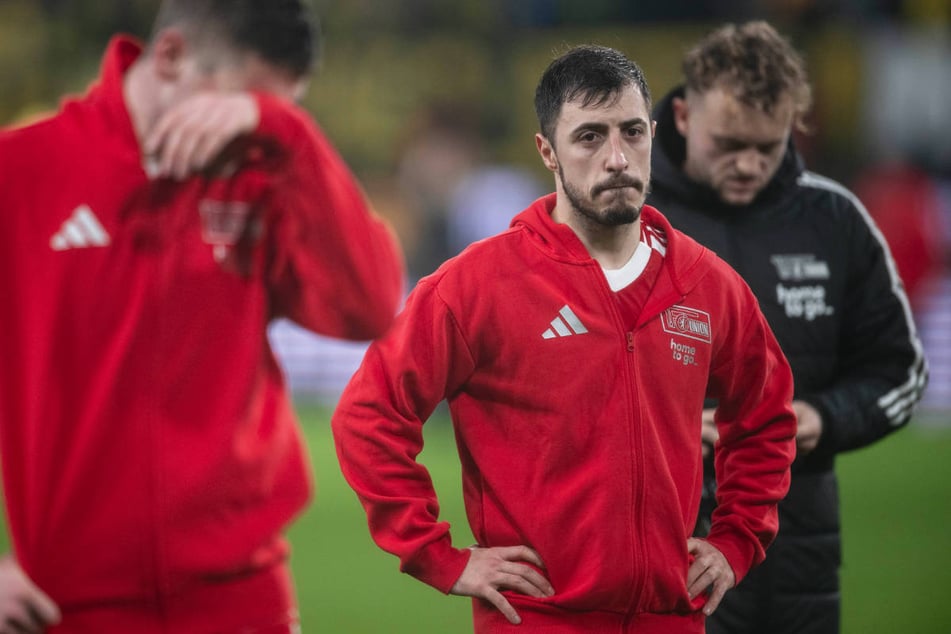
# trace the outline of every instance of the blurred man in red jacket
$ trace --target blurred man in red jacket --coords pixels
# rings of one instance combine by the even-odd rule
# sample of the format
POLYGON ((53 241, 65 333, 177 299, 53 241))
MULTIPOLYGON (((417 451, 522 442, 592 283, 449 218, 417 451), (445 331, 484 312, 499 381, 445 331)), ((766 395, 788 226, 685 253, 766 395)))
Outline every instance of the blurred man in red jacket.
POLYGON ((296 628, 296 610, 282 533, 310 496, 309 468, 282 376, 268 345, 266 329, 272 318, 285 317, 322 334, 358 339, 376 338, 389 326, 402 292, 402 258, 390 231, 370 210, 353 176, 314 122, 293 102, 302 95, 317 45, 315 25, 299 0, 165 0, 147 48, 126 37, 115 37, 106 53, 100 78, 85 96, 67 101, 59 113, 32 126, 0 132, 0 293, 0 359, 0 432, 4 488, 14 552, 0 562, 0 623, 32 633, 61 621, 53 632, 290 632, 296 628))

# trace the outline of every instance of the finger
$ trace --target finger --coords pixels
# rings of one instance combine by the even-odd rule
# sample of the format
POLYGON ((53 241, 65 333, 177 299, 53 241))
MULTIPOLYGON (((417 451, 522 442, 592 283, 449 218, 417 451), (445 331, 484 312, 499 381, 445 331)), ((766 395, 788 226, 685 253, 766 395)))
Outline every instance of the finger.
MULTIPOLYGON (((530 575, 522 571, 508 572, 504 571, 500 571, 500 575, 494 585, 499 588, 510 589, 526 595, 538 598, 544 598, 552 595, 553 591, 545 579, 536 573, 534 575, 530 575)), ((523 567, 524 570, 531 570, 526 568, 523 567)))
POLYGON ((716 573, 710 569, 707 569, 694 579, 692 583, 688 583, 687 587, 689 598, 693 599, 701 594, 705 591, 716 581, 716 573))
POLYGON ((542 594, 536 595, 532 593, 533 596, 551 596, 555 593, 553 587, 548 579, 533 568, 520 564, 508 563, 500 567, 500 571, 504 573, 518 576, 525 579, 534 588, 542 594))
POLYGON ((33 619, 41 628, 58 624, 61 620, 61 613, 55 602, 47 595, 36 587, 33 587, 34 592, 29 601, 28 608, 33 619))
POLYGON ((192 158, 194 149, 208 132, 200 112, 192 111, 170 135, 166 154, 168 161, 167 172, 179 180, 183 180, 190 174, 192 167, 192 158))
POLYGON ((488 601, 505 616, 510 623, 517 625, 521 623, 521 619, 516 611, 502 594, 490 588, 485 594, 484 598, 488 601))
POLYGON ((505 547, 497 549, 500 557, 508 561, 526 561, 535 565, 541 568, 545 568, 545 565, 539 554, 534 550, 526 546, 514 546, 512 547, 505 547))
POLYGON ((729 588, 729 583, 719 580, 714 584, 713 588, 703 609, 703 613, 707 616, 712 615, 719 605, 729 588))
POLYGON ((703 540, 693 537, 689 537, 687 540, 688 553, 696 556, 700 551, 704 544, 703 540))
POLYGON ((147 134, 143 146, 143 151, 147 156, 151 156, 157 154, 163 143, 164 138, 167 134, 168 122, 168 115, 166 114, 157 121, 152 127, 147 134))
POLYGON ((200 143, 197 143, 191 155, 190 164, 192 171, 201 171, 211 166, 221 154, 227 144, 228 139, 215 134, 208 134, 203 136, 200 143))
POLYGON ((42 630, 32 624, 28 616, 25 611, 16 610, 14 613, 8 614, 3 625, 3 631, 6 632, 8 631, 14 634, 41 634, 42 630))
POLYGON ((187 155, 189 146, 194 142, 200 132, 203 113, 194 109, 185 109, 180 107, 169 113, 164 124, 165 130, 159 150, 159 166, 161 175, 180 177, 183 172, 187 172, 187 155))
POLYGON ((174 107, 164 113, 152 127, 147 136, 144 146, 144 151, 149 155, 157 157, 160 153, 165 145, 170 134, 180 126, 179 122, 182 118, 184 114, 184 110, 180 107, 174 107))
POLYGON ((163 137, 161 146, 158 152, 158 159, 159 175, 166 176, 173 176, 179 149, 184 133, 180 125, 168 131, 163 137))
POLYGON ((704 590, 714 579, 714 571, 711 571, 710 567, 698 560, 693 563, 688 570, 687 581, 687 589, 690 596, 692 598, 704 590))
POLYGON ((190 166, 193 171, 199 171, 204 169, 219 155, 222 150, 235 136, 231 128, 231 118, 226 108, 219 107, 208 113, 203 119, 202 124, 204 133, 196 136, 196 141, 190 155, 190 166))

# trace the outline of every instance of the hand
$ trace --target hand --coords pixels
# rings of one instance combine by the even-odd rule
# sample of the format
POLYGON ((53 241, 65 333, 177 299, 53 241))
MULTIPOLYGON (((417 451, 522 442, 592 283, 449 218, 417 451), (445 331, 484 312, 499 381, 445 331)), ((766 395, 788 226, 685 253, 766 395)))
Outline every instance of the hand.
POLYGON ((703 609, 705 615, 710 616, 717 608, 726 592, 736 584, 736 578, 732 568, 722 553, 714 546, 705 540, 696 538, 688 538, 687 542, 688 552, 694 556, 694 561, 688 570, 687 579, 687 589, 691 600, 709 588, 709 597, 703 609))
POLYGON ((47 627, 59 623, 61 616, 58 608, 54 602, 33 583, 10 555, 0 556, 0 634, 41 634, 47 627))
POLYGON ((718 431, 714 421, 715 408, 703 409, 702 416, 701 438, 702 444, 702 454, 703 458, 707 458, 712 452, 716 442, 719 438, 718 431))
POLYGON ((797 417, 797 433, 796 438, 798 455, 807 455, 815 449, 822 435, 823 425, 821 416, 816 409, 805 401, 796 400, 791 404, 797 417))
POLYGON ((174 178, 180 180, 195 172, 202 170, 215 160, 226 146, 238 137, 253 132, 259 123, 260 114, 257 102, 249 92, 216 92, 210 91, 194 95, 173 106, 161 116, 149 132, 144 144, 144 153, 157 160, 157 176, 174 178))
POLYGON ((531 563, 540 568, 545 568, 542 560, 534 550, 526 546, 486 548, 473 547, 470 559, 459 578, 450 590, 450 594, 475 597, 486 600, 493 605, 513 624, 521 623, 520 617, 499 590, 504 589, 512 590, 537 598, 549 597, 554 594, 554 590, 548 580, 531 567, 515 562, 524 561, 531 563))

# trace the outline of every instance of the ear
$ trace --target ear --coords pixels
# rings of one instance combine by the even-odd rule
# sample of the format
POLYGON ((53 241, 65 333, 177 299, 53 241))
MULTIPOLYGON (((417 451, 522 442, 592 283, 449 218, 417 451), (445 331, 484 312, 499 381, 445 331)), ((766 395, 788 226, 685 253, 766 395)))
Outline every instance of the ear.
POLYGON ((536 146, 546 168, 553 172, 558 172, 558 161, 553 147, 546 137, 545 137, 540 133, 536 133, 535 138, 536 146))
POLYGON ((672 99, 672 105, 674 122, 677 129, 680 134, 685 137, 687 137, 689 108, 686 98, 676 97, 672 99))
POLYGON ((161 30, 151 43, 151 54, 156 72, 161 80, 173 82, 178 79, 183 70, 183 63, 186 57, 188 46, 185 36, 179 29, 173 28, 161 30))

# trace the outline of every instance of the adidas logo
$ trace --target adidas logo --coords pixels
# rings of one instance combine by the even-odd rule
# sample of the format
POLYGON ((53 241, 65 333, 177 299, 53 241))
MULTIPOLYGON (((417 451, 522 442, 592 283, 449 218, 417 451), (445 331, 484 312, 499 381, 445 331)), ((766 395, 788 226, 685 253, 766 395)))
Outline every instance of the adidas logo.
POLYGON ((71 249, 95 247, 103 247, 110 244, 110 237, 88 205, 81 205, 75 209, 71 217, 64 222, 60 230, 50 238, 50 246, 53 251, 62 251, 71 249))
POLYGON ((541 334, 544 340, 550 339, 558 337, 565 337, 584 334, 589 332, 568 305, 560 309, 559 314, 550 323, 551 327, 541 334))

